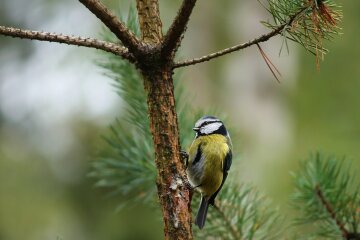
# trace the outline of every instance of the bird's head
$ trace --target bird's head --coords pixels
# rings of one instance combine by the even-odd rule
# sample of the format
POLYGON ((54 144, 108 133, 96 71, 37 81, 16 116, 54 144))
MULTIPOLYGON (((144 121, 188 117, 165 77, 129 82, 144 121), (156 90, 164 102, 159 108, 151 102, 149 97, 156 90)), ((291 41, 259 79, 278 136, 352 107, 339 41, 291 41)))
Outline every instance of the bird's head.
POLYGON ((195 123, 195 125, 193 129, 196 133, 196 136, 201 136, 213 134, 220 134, 226 136, 228 135, 227 131, 222 121, 217 118, 213 116, 205 116, 201 118, 195 123))

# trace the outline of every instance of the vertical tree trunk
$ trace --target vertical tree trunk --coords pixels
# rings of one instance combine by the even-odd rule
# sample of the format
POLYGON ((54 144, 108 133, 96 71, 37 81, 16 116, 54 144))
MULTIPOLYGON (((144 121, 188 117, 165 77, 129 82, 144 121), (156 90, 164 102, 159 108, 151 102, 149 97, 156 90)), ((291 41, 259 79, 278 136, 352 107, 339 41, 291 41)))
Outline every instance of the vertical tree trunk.
POLYGON ((144 74, 144 83, 148 98, 147 100, 150 122, 150 127, 154 142, 155 154, 155 160, 158 171, 157 180, 158 195, 163 214, 165 239, 192 239, 191 226, 191 213, 189 210, 189 190, 184 181, 184 168, 179 156, 180 149, 177 116, 175 110, 175 101, 173 87, 173 81, 170 68, 164 67, 157 72, 150 75, 144 74))
POLYGON ((161 59, 160 49, 156 49, 152 46, 158 46, 162 39, 162 26, 159 14, 159 6, 157 0, 137 0, 137 6, 141 31, 143 41, 148 44, 148 53, 143 56, 145 64, 138 66, 142 73, 144 80, 144 85, 147 96, 147 101, 151 133, 153 137, 155 154, 155 162, 158 170, 157 181, 158 196, 163 215, 165 239, 192 239, 190 201, 189 196, 190 192, 185 182, 185 170, 179 154, 181 149, 179 139, 179 134, 177 116, 175 106, 174 90, 171 63, 166 59, 161 59))

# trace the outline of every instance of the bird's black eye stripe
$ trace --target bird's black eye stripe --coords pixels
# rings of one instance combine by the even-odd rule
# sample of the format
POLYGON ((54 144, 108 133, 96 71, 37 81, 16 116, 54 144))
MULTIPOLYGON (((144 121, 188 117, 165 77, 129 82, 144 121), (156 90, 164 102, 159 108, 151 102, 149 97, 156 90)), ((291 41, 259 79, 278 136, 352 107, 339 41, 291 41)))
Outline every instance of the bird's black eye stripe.
POLYGON ((221 122, 220 120, 215 120, 217 121, 206 121, 200 125, 200 128, 211 123, 220 123, 218 122, 222 123, 221 122))

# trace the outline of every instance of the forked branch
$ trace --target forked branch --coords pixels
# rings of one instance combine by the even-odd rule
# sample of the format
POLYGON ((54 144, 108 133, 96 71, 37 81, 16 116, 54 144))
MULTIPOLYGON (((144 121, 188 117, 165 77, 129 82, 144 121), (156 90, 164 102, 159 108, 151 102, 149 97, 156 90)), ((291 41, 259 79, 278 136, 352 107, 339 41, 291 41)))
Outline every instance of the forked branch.
POLYGON ((165 56, 169 56, 176 51, 176 48, 180 45, 181 37, 185 31, 188 22, 193 9, 196 3, 196 0, 184 0, 178 12, 178 13, 169 29, 166 35, 165 35, 162 47, 162 54, 165 56))
POLYGON ((17 28, 10 27, 0 26, 0 35, 10 36, 12 37, 26 39, 43 41, 61 43, 72 45, 85 47, 98 49, 106 51, 122 57, 130 61, 130 62, 134 62, 135 60, 132 54, 128 50, 127 48, 117 45, 117 44, 100 40, 91 38, 86 38, 78 36, 72 36, 54 33, 39 31, 26 30, 17 28))
POLYGON ((109 10, 98 0, 78 0, 86 7, 104 23, 118 38, 124 45, 124 46, 128 48, 130 52, 136 55, 140 52, 141 43, 129 29, 109 10))
POLYGON ((302 14, 305 9, 306 8, 302 9, 296 14, 289 18, 288 22, 281 25, 276 28, 275 28, 270 32, 266 34, 264 34, 252 40, 245 43, 240 44, 218 51, 202 57, 184 61, 182 62, 175 63, 172 68, 178 68, 193 65, 211 60, 230 53, 244 49, 253 45, 259 44, 259 43, 267 41, 271 38, 277 35, 282 33, 282 32, 287 26, 291 26, 295 19, 302 14))

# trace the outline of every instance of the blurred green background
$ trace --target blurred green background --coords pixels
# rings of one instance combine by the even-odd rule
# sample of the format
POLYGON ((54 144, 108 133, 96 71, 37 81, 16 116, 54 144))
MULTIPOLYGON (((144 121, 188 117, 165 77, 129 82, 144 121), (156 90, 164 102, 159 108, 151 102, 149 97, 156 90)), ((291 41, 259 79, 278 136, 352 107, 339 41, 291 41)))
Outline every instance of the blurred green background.
MULTIPOLYGON (((145 205, 116 213, 115 209, 122 200, 118 197, 108 198, 108 191, 94 187, 94 179, 87 177, 91 163, 105 144, 101 136, 108 133, 108 127, 122 112, 122 102, 111 85, 112 80, 104 76, 101 69, 94 64, 100 53, 94 50, 26 40, 21 40, 0 36, 0 240, 97 239, 162 239, 161 221, 145 205)), ((360 93, 360 45, 360 1, 338 1, 343 7, 344 18, 341 24, 343 34, 326 45, 330 50, 321 64, 321 70, 317 71, 314 57, 299 46, 290 43, 290 55, 285 51, 278 57, 281 44, 279 37, 261 45, 282 74, 281 85, 276 82, 255 47, 183 70, 181 81, 186 86, 194 106, 202 109, 213 105, 228 117, 228 124, 233 129, 232 136, 237 139, 234 153, 240 156, 240 161, 235 162, 231 172, 244 182, 250 182, 266 194, 283 213, 291 218, 292 214, 288 206, 288 197, 292 190, 292 184, 289 172, 296 170, 299 160, 306 158, 310 152, 318 150, 327 153, 349 157, 356 168, 360 168, 360 93)), ((258 22, 271 18, 256 0, 224 0, 220 3, 213 1, 199 1, 193 13, 179 57, 184 59, 198 56, 251 39, 268 30, 258 22)), ((98 37, 102 24, 77 1, 27 0, 4 0, 0 9, 0 25, 11 26, 85 36, 98 37)), ((177 1, 160 1, 164 30, 168 27, 181 2, 177 1)), ((107 0, 105 4, 125 14, 131 1, 107 0)), ((180 129, 191 133, 191 129, 180 129)))

